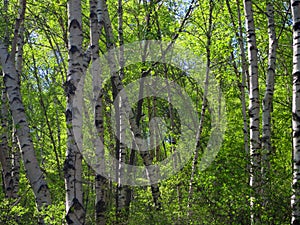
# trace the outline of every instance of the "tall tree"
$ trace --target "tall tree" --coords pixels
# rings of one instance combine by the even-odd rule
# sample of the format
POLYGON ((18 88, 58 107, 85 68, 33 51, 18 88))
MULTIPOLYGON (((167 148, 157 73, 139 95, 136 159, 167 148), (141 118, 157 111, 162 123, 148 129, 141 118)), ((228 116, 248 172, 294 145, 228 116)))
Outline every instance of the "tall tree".
POLYGON ((293 90, 292 113, 292 118, 293 140, 293 184, 292 188, 293 190, 293 194, 291 199, 292 213, 292 218, 291 222, 293 225, 300 224, 300 0, 291 0, 291 4, 293 21, 293 70, 292 74, 293 78, 293 90))
MULTIPOLYGON (((116 159, 118 160, 117 169, 117 175, 116 173, 117 178, 116 199, 116 219, 119 224, 126 224, 128 217, 129 209, 126 204, 127 196, 127 191, 129 187, 121 183, 121 178, 124 177, 124 168, 123 164, 125 163, 126 152, 125 137, 125 120, 126 118, 124 108, 124 102, 121 96, 115 96, 119 92, 113 83, 113 89, 114 97, 116 104, 115 103, 116 117, 116 131, 117 129, 116 136, 116 159)), ((123 4, 122 0, 118 0, 118 39, 120 48, 119 57, 118 55, 120 68, 119 72, 119 76, 121 80, 124 78, 124 51, 123 20, 123 4)))
POLYGON ((189 183, 188 202, 188 216, 190 216, 191 199, 193 195, 193 185, 195 177, 196 169, 197 169, 199 153, 201 136, 203 131, 204 125, 205 112, 207 108, 207 99, 209 84, 209 80, 211 61, 211 40, 213 29, 213 12, 215 4, 212 0, 210 0, 209 3, 208 20, 207 27, 203 28, 201 28, 207 32, 205 32, 206 38, 206 43, 205 47, 206 53, 206 68, 205 81, 202 102, 200 118, 200 120, 196 136, 196 143, 194 155, 192 164, 192 168, 191 175, 189 183))
POLYGON ((76 89, 81 78, 83 76, 84 70, 87 66, 84 62, 82 48, 83 35, 82 32, 82 23, 81 0, 70 0, 68 3, 68 30, 69 28, 68 50, 69 62, 67 78, 65 88, 67 99, 66 120, 68 132, 67 147, 66 157, 64 167, 66 195, 66 219, 68 224, 84 224, 85 218, 85 211, 83 203, 82 176, 82 156, 74 137, 73 130, 73 118, 72 114, 77 110, 77 105, 73 104, 73 101, 76 89))
MULTIPOLYGON (((6 45, 0 42, 0 60, 4 76, 4 83, 8 97, 9 105, 16 131, 16 133, 21 151, 25 169, 26 169, 26 174, 30 182, 32 188, 35 195, 37 207, 40 209, 51 204, 51 198, 48 186, 35 154, 32 138, 30 132, 29 125, 27 121, 24 107, 21 94, 19 78, 21 71, 20 61, 16 64, 15 58, 17 46, 18 43, 23 42, 19 40, 22 31, 21 27, 25 17, 26 0, 20 0, 20 10, 15 24, 14 35, 11 46, 11 51, 9 53, 6 45)), ((18 57, 21 57, 21 50, 19 47, 18 57)))
MULTIPOLYGON (((97 78, 95 80, 98 84, 96 85, 101 86, 101 79, 99 76, 100 72, 99 55, 99 41, 103 26, 102 12, 98 18, 97 15, 97 11, 101 12, 102 10, 101 4, 100 6, 97 0, 90 0, 90 45, 92 46, 91 51, 91 60, 92 64, 91 66, 93 78, 97 78)), ((96 194, 95 205, 95 210, 96 224, 102 225, 106 224, 106 217, 108 188, 108 180, 100 174, 95 174, 95 190, 96 194)), ((100 139, 103 144, 97 151, 96 154, 97 158, 104 158, 104 133, 103 96, 103 90, 100 90, 99 97, 98 95, 95 107, 95 125, 100 139)), ((101 168, 101 171, 105 169, 104 165, 96 165, 101 168)))
POLYGON ((262 154, 261 164, 262 174, 262 187, 263 207, 267 207, 267 196, 270 191, 269 183, 270 175, 269 177, 270 169, 270 154, 272 153, 271 134, 272 129, 271 128, 271 114, 273 110, 273 97, 275 81, 275 72, 277 41, 275 29, 274 14, 274 10, 273 3, 268 2, 266 7, 267 11, 266 14, 268 18, 268 35, 269 39, 268 62, 267 74, 266 83, 266 89, 264 97, 262 106, 263 110, 262 119, 262 154))
MULTIPOLYGON (((106 36, 106 45, 108 50, 112 50, 115 45, 115 39, 113 33, 112 26, 106 3, 104 0, 100 0, 101 4, 103 8, 104 28, 106 36)), ((110 69, 112 74, 111 75, 111 79, 113 87, 115 94, 116 97, 118 93, 120 93, 123 88, 123 84, 121 78, 118 73, 114 72, 116 67, 116 60, 112 54, 108 55, 110 69)), ((151 184, 151 190, 154 203, 157 208, 160 208, 160 194, 159 187, 156 181, 156 177, 155 172, 151 167, 148 171, 148 177, 151 184)), ((145 149, 137 142, 135 142, 140 152, 144 165, 149 168, 152 163, 152 158, 149 152, 145 149)), ((130 117, 129 121, 131 129, 134 134, 134 138, 142 138, 141 132, 136 121, 135 117, 130 117)), ((119 99, 122 103, 121 107, 120 112, 125 112, 129 113, 131 110, 127 107, 129 107, 128 101, 125 96, 122 96, 123 99, 119 99)), ((125 200, 126 196, 121 197, 125 200)))
MULTIPOLYGON (((243 38, 243 29, 241 16, 240 1, 236 0, 238 22, 236 23, 230 4, 229 0, 226 0, 226 4, 228 9, 235 34, 238 41, 240 53, 241 62, 242 65, 241 82, 239 81, 238 85, 241 93, 240 99, 242 104, 243 125, 244 137, 244 147, 246 154, 249 154, 249 130, 247 114, 246 95, 247 81, 249 74, 249 72, 247 66, 247 61, 245 51, 245 46, 243 38)), ((237 66, 235 62, 233 62, 233 66, 236 74, 239 78, 240 73, 237 66)), ((232 52, 232 58, 234 58, 234 54, 232 52)))
POLYGON ((6 197, 11 198, 15 198, 13 190, 14 190, 13 183, 13 176, 12 172, 13 168, 12 161, 12 154, 11 149, 9 145, 9 127, 8 120, 9 116, 8 107, 7 94, 4 88, 3 88, 1 101, 2 99, 1 112, 1 121, 2 131, 0 149, 0 160, 2 168, 2 175, 4 191, 6 197))
POLYGON ((252 224, 256 224, 260 223, 260 218, 259 211, 255 208, 260 204, 256 199, 260 196, 261 180, 261 166, 261 162, 260 152, 261 148, 260 131, 259 129, 260 125, 260 113, 259 94, 258 71, 258 61, 257 57, 258 51, 256 43, 256 36, 252 5, 252 0, 244 0, 244 7, 246 23, 246 28, 248 47, 249 74, 249 106, 250 128, 250 159, 251 163, 250 168, 250 185, 253 190, 253 194, 251 202, 253 213, 251 214, 252 224))

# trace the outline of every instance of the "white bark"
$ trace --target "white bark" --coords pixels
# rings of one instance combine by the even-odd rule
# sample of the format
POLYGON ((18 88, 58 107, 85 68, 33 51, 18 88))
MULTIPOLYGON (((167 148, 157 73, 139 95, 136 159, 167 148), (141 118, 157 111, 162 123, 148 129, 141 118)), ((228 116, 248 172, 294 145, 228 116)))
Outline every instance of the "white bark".
POLYGON ((293 192, 292 199, 291 197, 292 217, 291 224, 295 225, 300 223, 300 0, 291 0, 292 11, 293 21, 293 70, 292 74, 293 78, 293 90, 292 113, 293 145, 293 187, 292 185, 293 192))
POLYGON ((13 187, 13 197, 16 198, 18 197, 19 185, 20 166, 21 154, 17 141, 17 137, 15 128, 13 128, 12 133, 12 169, 13 187))
MULTIPOLYGON (((105 0, 99 0, 100 4, 102 7, 101 15, 103 15, 103 19, 106 36, 106 43, 108 50, 112 49, 115 45, 115 41, 112 30, 111 23, 105 0)), ((148 169, 147 173, 149 180, 151 184, 151 189, 154 202, 157 208, 160 208, 160 204, 159 200, 160 194, 159 188, 157 184, 156 174, 153 169, 148 169)), ((139 143, 136 142, 141 156, 143 160, 143 164, 147 167, 152 165, 152 158, 148 151, 142 148, 139 143)), ((116 73, 112 73, 111 76, 112 83, 115 87, 118 94, 123 89, 123 85, 119 75, 116 73)), ((132 117, 130 117, 129 121, 131 129, 134 134, 134 138, 142 138, 141 134, 135 119, 132 117)), ((113 55, 109 55, 108 57, 110 69, 112 71, 116 71, 116 60, 113 55)), ((131 111, 129 107, 128 101, 124 95, 122 100, 123 104, 122 105, 122 109, 125 112, 129 112, 131 111)))
POLYGON ((11 156, 12 158, 12 153, 9 146, 8 142, 9 130, 8 123, 7 119, 9 114, 8 111, 8 105, 7 94, 5 90, 5 88, 2 92, 2 96, 1 101, 2 99, 1 112, 1 124, 2 128, 1 132, 0 155, 0 160, 2 168, 2 177, 4 192, 6 197, 11 198, 15 197, 13 191, 13 182, 12 169, 13 169, 11 156))
POLYGON ((266 89, 265 94, 263 100, 262 109, 263 107, 262 122, 263 129, 262 132, 262 161, 261 167, 262 171, 263 199, 263 206, 266 207, 267 205, 267 196, 270 190, 269 185, 270 155, 272 151, 271 138, 271 114, 273 110, 273 100, 274 84, 275 72, 276 54, 277 42, 275 30, 274 15, 274 9, 272 3, 268 3, 267 5, 268 27, 269 45, 268 62, 268 66, 266 82, 266 89))
POLYGON ((206 63, 206 67, 205 82, 204 86, 201 110, 199 124, 196 136, 196 143, 194 157, 192 163, 192 168, 191 175, 189 183, 188 199, 188 203, 187 208, 188 212, 187 215, 190 216, 191 214, 191 201, 193 194, 193 190, 194 176, 195 176, 199 153, 200 143, 202 132, 204 125, 204 121, 205 113, 207 106, 207 98, 209 83, 209 78, 211 59, 211 55, 210 51, 211 45, 211 40, 213 28, 213 15, 214 3, 210 0, 209 7, 209 14, 207 31, 206 36, 207 40, 206 41, 206 58, 207 62, 206 63))
POLYGON ((16 127, 16 132, 20 148, 22 151, 22 155, 25 168, 27 172, 26 174, 29 180, 34 193, 36 198, 36 202, 39 209, 40 209, 44 206, 48 206, 51 202, 51 198, 49 190, 42 171, 35 155, 33 143, 30 134, 30 132, 26 117, 24 106, 22 100, 20 89, 20 85, 18 81, 18 75, 12 58, 10 58, 6 48, 1 42, 0 44, 0 59, 2 67, 4 74, 4 80, 9 102, 11 113, 12 113, 13 121, 16 127))
MULTIPOLYGON (((248 74, 249 74, 247 67, 247 63, 246 56, 244 48, 244 44, 243 35, 240 5, 240 1, 236 0, 238 19, 238 29, 235 24, 235 20, 233 16, 233 13, 230 6, 229 0, 226 0, 227 7, 234 27, 236 29, 235 33, 239 44, 240 54, 242 65, 242 69, 241 82, 240 84, 240 80, 238 84, 241 94, 240 99, 241 99, 242 107, 243 124, 244 142, 244 147, 246 154, 249 154, 249 136, 248 138, 249 130, 247 114, 246 96, 245 92, 248 74)), ((236 63, 234 63, 234 66, 235 72, 238 76, 239 72, 236 63)), ((234 54, 232 54, 232 58, 234 58, 234 54)))
MULTIPOLYGON (((125 135, 125 120, 126 118, 122 98, 120 95, 116 100, 118 103, 118 105, 115 105, 116 111, 117 130, 117 134, 118 144, 116 150, 116 155, 119 163, 117 170, 117 177, 118 181, 116 197, 116 218, 119 224, 125 224, 127 220, 128 214, 128 209, 126 205, 126 199, 128 186, 122 184, 121 179, 124 175, 124 168, 122 165, 125 161, 126 154, 125 135)), ((119 75, 121 81, 124 76, 124 55, 123 48, 124 50, 123 25, 123 13, 122 0, 118 0, 118 30, 120 50, 119 59, 120 68, 119 75)), ((114 91, 117 93, 117 90, 114 91)))
POLYGON ((67 80, 65 85, 67 98, 66 120, 67 124, 67 149, 64 167, 66 194, 66 219, 68 224, 84 224, 85 218, 85 212, 83 204, 82 177, 82 157, 74 138, 72 126, 72 115, 77 106, 72 104, 77 85, 84 71, 84 63, 82 49, 82 25, 81 4, 81 0, 68 0, 68 16, 69 38, 68 48, 69 50, 69 62, 67 80))
POLYGON ((256 37, 252 6, 252 0, 244 0, 244 6, 246 21, 246 27, 248 47, 249 72, 249 107, 250 129, 250 159, 251 163, 250 168, 250 185, 252 188, 255 196, 252 196, 251 205, 253 211, 251 215, 251 219, 253 224, 260 224, 260 219, 259 210, 254 210, 259 205, 259 201, 253 199, 260 196, 261 177, 260 173, 261 173, 260 169, 261 165, 260 158, 261 153, 260 152, 261 149, 260 132, 259 128, 260 124, 260 115, 259 94, 258 71, 258 67, 257 54, 258 52, 256 44, 256 37))
MULTIPOLYGON (((20 151, 17 145, 16 137, 15 132, 15 125, 9 126, 12 121, 8 121, 9 115, 7 93, 4 87, 2 94, 1 119, 2 129, 0 157, 2 166, 2 170, 4 187, 6 197, 11 198, 18 198, 19 181, 20 159, 20 151), (12 145, 9 147, 9 136, 11 136, 12 145)), ((17 42, 17 47, 16 68, 18 74, 22 71, 23 53, 23 45, 24 21, 26 5, 26 1, 20 0, 19 2, 20 6, 19 15, 16 22, 14 34, 15 34, 13 42, 17 42)), ((6 47, 9 46, 9 41, 10 37, 8 25, 9 23, 9 19, 7 14, 9 2, 5 0, 4 3, 4 9, 3 7, 5 13, 4 18, 6 26, 5 27, 5 32, 4 43, 6 47)), ((19 76, 18 78, 18 84, 19 82, 19 76)), ((13 58, 13 56, 10 57, 13 58)))
MULTIPOLYGON (((99 42, 100 34, 102 30, 102 24, 98 23, 97 14, 97 0, 90 0, 90 41, 91 49, 92 71, 94 78, 97 78, 97 84, 100 89, 101 83, 101 79, 98 77, 100 73, 99 52, 99 42)), ((102 225, 106 224, 106 210, 107 204, 108 184, 108 180, 100 174, 95 174, 95 190, 96 194, 95 205, 95 210, 96 224, 102 225)), ((103 92, 100 90, 99 96, 97 96, 97 101, 95 107, 95 124, 100 140, 104 144, 104 128, 103 121, 104 123, 103 112, 103 92)), ((98 159, 104 158, 104 145, 99 148, 101 149, 97 149, 96 156, 98 159)), ((105 165, 97 165, 101 170, 105 170, 105 165)))

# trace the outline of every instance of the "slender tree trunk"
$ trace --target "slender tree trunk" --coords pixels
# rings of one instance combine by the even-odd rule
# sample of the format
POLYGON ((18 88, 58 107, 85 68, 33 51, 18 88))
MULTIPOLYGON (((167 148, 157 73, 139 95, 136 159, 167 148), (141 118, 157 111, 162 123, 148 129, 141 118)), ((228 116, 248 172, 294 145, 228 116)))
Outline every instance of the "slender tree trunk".
POLYGON ((25 168, 27 172, 27 176, 33 189, 35 195, 38 208, 40 209, 44 206, 47 206, 51 204, 51 199, 49 190, 42 171, 40 167, 34 152, 33 142, 31 137, 29 127, 26 118, 25 110, 22 101, 20 89, 20 85, 18 82, 18 74, 16 70, 15 66, 12 60, 9 56, 6 47, 0 42, 0 58, 2 66, 4 73, 4 78, 6 89, 8 94, 8 98, 11 112, 12 113, 13 121, 16 127, 16 132, 21 150, 22 150, 22 154, 25 168))
POLYGON ((39 75, 34 54, 32 54, 32 58, 34 71, 33 73, 36 80, 37 88, 39 92, 39 100, 41 107, 41 109, 45 118, 46 126, 48 128, 49 134, 55 156, 56 163, 57 167, 57 174, 62 178, 61 174, 61 170, 60 161, 58 154, 56 142, 54 138, 54 134, 52 126, 51 126, 47 110, 43 97, 43 90, 39 75))
MULTIPOLYGON (((8 122, 7 120, 9 112, 8 111, 8 102, 7 95, 6 91, 4 87, 2 87, 1 96, 1 114, 0 116, 1 120, 0 120, 2 128, 1 132, 0 153, 0 160, 2 172, 1 174, 2 176, 3 190, 6 197, 11 198, 12 194, 12 175, 11 154, 10 149, 8 143, 9 131, 8 122)), ((8 24, 9 20, 8 15, 6 15, 8 8, 9 2, 6 0, 4 0, 4 6, 3 6, 5 25, 6 23, 5 29, 5 33, 4 42, 8 47, 9 39, 9 35, 10 37, 8 24)), ((4 77, 4 72, 3 75, 4 77)))
MULTIPOLYGON (((21 150, 18 145, 18 143, 17 136, 15 126, 13 123, 12 134, 12 162, 13 168, 12 172, 13 182, 13 193, 14 197, 18 197, 19 185, 20 163, 21 157, 21 150)), ((17 82, 20 83, 20 75, 22 71, 23 65, 23 57, 24 35, 24 22, 21 22, 20 25, 18 34, 17 38, 16 55, 15 59, 16 63, 16 68, 18 76, 17 78, 17 82)), ((24 1, 20 0, 20 4, 21 6, 19 14, 21 15, 19 19, 21 20, 25 18, 26 2, 24 1)))
POLYGON ((106 223, 106 216, 107 204, 108 198, 107 200, 108 194, 108 181, 106 178, 99 174, 96 174, 95 181, 96 201, 95 207, 96 211, 96 224, 99 225, 105 225, 106 223))
POLYGON ((75 141, 72 126, 73 126, 72 115, 77 109, 78 106, 73 104, 74 95, 79 82, 84 72, 83 60, 82 45, 83 36, 82 35, 82 25, 81 2, 80 0, 68 0, 68 17, 69 39, 68 48, 69 62, 67 80, 65 87, 67 98, 66 120, 67 126, 67 148, 66 157, 64 165, 65 184, 66 192, 66 219, 68 224, 84 224, 85 218, 85 210, 83 204, 82 175, 82 156, 75 141))
POLYGON ((292 113, 292 118, 293 140, 293 187, 292 185, 293 192, 291 200, 292 212, 292 217, 291 224, 296 225, 300 224, 300 0, 291 0, 292 11, 293 21, 293 74, 292 72, 293 80, 293 90, 292 113))
MULTIPOLYGON (((241 97, 240 97, 242 105, 243 124, 244 142, 244 149, 246 154, 249 154, 249 136, 248 138, 249 131, 247 113, 246 97, 245 90, 247 86, 247 78, 249 73, 247 67, 247 62, 244 48, 244 44, 242 26, 241 14, 240 5, 240 1, 236 0, 237 7, 238 21, 238 28, 236 27, 235 20, 233 16, 233 13, 230 6, 229 0, 226 0, 226 4, 231 18, 231 22, 232 22, 235 29, 236 36, 239 44, 241 61, 242 61, 242 68, 241 83, 238 84, 241 93, 241 97)), ((234 65, 234 68, 237 75, 239 74, 239 72, 237 66, 238 65, 234 65)), ((234 58, 234 56, 232 53, 232 58, 234 58)))
POLYGON ((2 178, 5 196, 8 198, 12 198, 14 197, 13 188, 13 179, 12 172, 13 168, 12 161, 12 152, 10 151, 10 147, 8 143, 9 142, 8 138, 9 134, 9 128, 7 119, 9 114, 8 109, 8 105, 7 94, 5 90, 5 88, 2 92, 2 96, 1 101, 2 99, 1 112, 1 122, 2 130, 0 148, 0 160, 2 168, 2 178))
POLYGON ((18 195, 19 187, 19 180, 20 168, 21 152, 17 142, 17 137, 15 128, 13 128, 12 131, 12 170, 13 188, 12 198, 16 198, 20 195, 18 195))
POLYGON ((262 119, 262 128, 263 126, 262 135, 262 151, 263 149, 261 162, 262 178, 262 187, 263 207, 267 209, 268 200, 267 196, 270 192, 269 180, 270 178, 269 174, 270 168, 270 154, 272 153, 271 134, 271 114, 273 110, 273 99, 275 71, 276 56, 277 42, 275 29, 274 16, 274 9, 272 3, 268 2, 267 5, 268 29, 269 42, 268 65, 266 84, 266 89, 264 97, 262 106, 263 110, 262 119))
MULTIPOLYGON (((106 4, 105 0, 100 0, 101 4, 103 8, 102 12, 104 17, 104 25, 106 36, 107 48, 110 49, 114 48, 115 43, 111 25, 111 23, 106 4)), ((155 172, 152 168, 148 170, 148 177, 151 184, 151 190, 154 202, 157 208, 160 208, 160 200, 159 202, 160 193, 156 177, 155 172)), ((141 156, 143 160, 143 164, 148 168, 152 164, 152 160, 151 156, 147 150, 141 148, 143 146, 138 146, 139 151, 141 156)), ((123 89, 123 85, 119 75, 114 72, 111 76, 112 83, 115 87, 118 93, 123 89)), ((142 138, 141 134, 135 119, 131 117, 129 122, 135 138, 142 138)), ((109 62, 110 70, 115 72, 116 65, 116 61, 114 56, 109 56, 109 62)), ((128 101, 126 98, 122 100, 123 104, 122 105, 125 111, 130 112, 128 108, 128 101)))
MULTIPOLYGON (((18 195, 19 183, 20 155, 20 151, 16 144, 16 138, 14 125, 8 125, 14 123, 11 121, 9 121, 9 114, 7 93, 5 88, 3 88, 1 99, 2 99, 1 111, 2 137, 0 156, 1 160, 4 190, 6 197, 11 198, 16 198, 18 195), (10 140, 12 143, 9 147, 9 142, 10 140), (9 138, 11 135, 11 139, 9 138)), ((16 69, 21 72, 22 68, 23 46, 23 33, 24 23, 23 23, 25 14, 26 2, 21 0, 20 5, 19 16, 15 28, 15 35, 14 40, 18 41, 17 49, 18 57, 16 57, 16 69), (21 27, 18 29, 19 25, 21 27)), ((9 20, 8 11, 9 1, 4 0, 4 9, 5 31, 4 43, 7 49, 8 48, 10 39, 9 28, 9 20)), ((3 72, 3 76, 5 75, 3 72)))
MULTIPOLYGON (((115 106, 116 108, 116 116, 119 118, 116 118, 117 124, 117 136, 119 145, 117 145, 116 154, 118 162, 119 162, 117 170, 117 174, 118 180, 116 198, 116 217, 119 224, 126 224, 127 222, 129 211, 129 204, 127 208, 127 203, 130 204, 127 200, 127 191, 129 188, 128 186, 121 183, 121 179, 124 175, 124 169, 122 165, 125 161, 126 154, 125 137, 125 119, 126 119, 124 110, 124 106, 122 106, 122 97, 117 97, 119 98, 115 100, 119 103, 115 106)), ((119 57, 119 62, 120 66, 119 75, 120 79, 122 80, 124 76, 124 54, 123 47, 124 49, 123 24, 123 11, 122 0, 118 0, 118 36, 120 48, 119 57)), ((117 93, 117 90, 114 91, 117 93)))
MULTIPOLYGON (((29 126, 27 122, 24 105, 23 105, 20 88, 19 74, 22 69, 22 37, 22 29, 25 16, 26 0, 20 0, 20 8, 18 17, 16 21, 14 32, 14 37, 12 41, 12 45, 10 54, 8 53, 7 46, 0 41, 0 60, 4 76, 4 83, 8 97, 9 105, 15 127, 19 145, 22 152, 23 161, 27 176, 33 190, 35 196, 38 209, 41 209, 51 204, 51 198, 49 190, 42 171, 35 155, 34 148, 30 132, 29 126), (21 58, 15 65, 15 58, 17 45, 19 45, 17 56, 21 58)), ((17 170, 15 174, 19 174, 17 170)), ((18 184, 14 181, 14 185, 18 184)), ((42 219, 40 222, 43 223, 42 219)))
POLYGON ((261 194, 261 152, 260 127, 260 115, 259 94, 258 71, 257 51, 256 40, 255 27, 253 15, 252 4, 252 0, 244 0, 244 6, 246 21, 246 28, 248 47, 249 73, 249 106, 250 128, 250 185, 253 190, 253 194, 251 197, 251 207, 252 211, 251 216, 251 224, 259 224, 261 219, 260 216, 260 211, 258 208, 261 203, 259 198, 261 194))
POLYGON ((188 199, 187 212, 188 216, 190 216, 192 212, 191 211, 191 205, 192 205, 191 201, 193 194, 193 188, 194 178, 198 161, 201 136, 204 124, 204 119, 205 113, 207 106, 207 96, 208 92, 209 78, 211 59, 210 46, 211 48, 211 40, 213 28, 213 14, 214 4, 212 0, 211 0, 209 4, 209 18, 207 31, 206 36, 207 40, 206 45, 206 72, 205 77, 204 92, 202 100, 202 105, 201 109, 200 120, 196 136, 196 142, 195 151, 192 163, 192 168, 191 175, 189 183, 188 199))
MULTIPOLYGON (((97 149, 96 156, 98 159, 104 158, 104 133, 103 102, 103 93, 101 90, 100 66, 99 59, 99 44, 100 34, 102 30, 103 24, 98 21, 97 14, 97 0, 90 0, 90 40, 92 48, 91 49, 91 58, 92 64, 91 66, 93 78, 93 82, 97 82, 98 87, 99 85, 100 92, 96 102, 95 109, 95 124, 100 140, 103 144, 103 146, 99 146, 101 149, 97 149)), ((101 225, 106 224, 106 217, 108 184, 108 180, 100 174, 95 174, 95 190, 96 194, 95 209, 96 224, 101 225)), ((96 165, 102 169, 100 170, 105 170, 104 165, 96 165)))

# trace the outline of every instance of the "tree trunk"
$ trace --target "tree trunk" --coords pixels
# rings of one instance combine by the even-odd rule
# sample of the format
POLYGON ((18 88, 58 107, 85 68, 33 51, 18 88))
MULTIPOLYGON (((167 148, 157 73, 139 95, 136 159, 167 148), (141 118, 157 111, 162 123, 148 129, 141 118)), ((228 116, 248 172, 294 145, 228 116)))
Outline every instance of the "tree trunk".
MULTIPOLYGON (((103 146, 100 146, 100 149, 97 149, 96 156, 98 158, 104 158, 104 132, 103 103, 103 93, 101 90, 101 78, 99 77, 100 73, 99 54, 99 42, 100 34, 102 30, 103 24, 98 21, 97 14, 97 0, 90 0, 90 35, 91 55, 92 65, 91 65, 93 80, 99 86, 100 92, 96 102, 95 109, 95 124, 100 140, 103 144, 103 146)), ((100 174, 95 174, 95 190, 96 194, 95 205, 95 216, 97 225, 105 225, 106 223, 107 196, 108 192, 108 180, 100 174)), ((95 166, 101 168, 101 170, 105 170, 104 165, 97 165, 95 166)))
MULTIPOLYGON (((247 67, 247 62, 244 48, 244 44, 242 26, 241 14, 240 5, 240 1, 236 0, 238 19, 238 28, 236 27, 235 20, 233 16, 233 13, 230 6, 229 0, 226 0, 226 4, 235 30, 237 40, 238 40, 240 51, 240 55, 242 63, 242 69, 241 82, 239 81, 238 85, 241 93, 241 97, 240 98, 242 105, 243 124, 244 138, 244 149, 246 154, 249 154, 249 138, 248 136, 249 132, 247 113, 246 96, 245 91, 247 83, 247 78, 249 73, 247 67)), ((240 74, 237 66, 234 62, 234 68, 236 75, 240 74)), ((234 60, 234 55, 232 52, 232 57, 234 60)))
POLYGON ((300 0, 291 0, 292 11, 293 21, 293 70, 292 74, 293 78, 293 90, 292 113, 292 118, 293 140, 293 184, 292 186, 293 192, 291 200, 292 213, 292 217, 291 224, 295 225, 300 223, 300 0))
POLYGON ((268 200, 267 196, 270 192, 269 179, 270 179, 269 175, 270 167, 270 154, 272 153, 271 134, 271 114, 273 110, 273 98, 274 86, 275 70, 276 56, 277 42, 275 30, 274 17, 274 9, 272 3, 268 2, 267 5, 268 29, 269 42, 268 65, 266 83, 266 89, 264 97, 262 106, 263 110, 262 119, 262 151, 263 149, 261 162, 262 180, 262 187, 263 207, 267 209, 268 200))
POLYGON ((2 92, 2 96, 1 101, 2 99, 1 112, 1 122, 2 130, 0 148, 0 160, 2 168, 2 178, 5 196, 8 198, 15 198, 13 191, 13 179, 12 172, 13 168, 12 163, 12 152, 10 151, 10 147, 8 143, 9 142, 8 138, 9 134, 9 128, 7 119, 9 114, 8 109, 8 105, 7 94, 5 90, 5 88, 2 92))
MULTIPOLYGON (((110 18, 108 12, 106 3, 104 0, 100 0, 102 6, 102 10, 104 21, 104 25, 106 36, 106 43, 108 50, 112 49, 115 45, 114 37, 113 35, 110 18)), ((147 171, 149 180, 151 184, 151 190, 154 202, 157 208, 160 208, 159 197, 160 197, 160 193, 156 178, 155 172, 152 168, 147 171)), ((150 165, 152 165, 152 160, 151 156, 147 150, 142 148, 142 146, 138 146, 144 165, 149 168, 150 165)), ((123 85, 119 75, 116 73, 112 73, 111 76, 112 84, 116 89, 118 94, 123 89, 123 85)), ((135 119, 131 117, 129 120, 130 126, 135 138, 141 138, 141 134, 135 119)), ((109 56, 109 65, 111 71, 115 71, 116 66, 116 62, 113 56, 109 56)), ((126 112, 130 112, 132 110, 128 109, 128 105, 129 107, 128 100, 126 98, 121 100, 123 101, 122 107, 126 112)))
POLYGON ((18 75, 12 58, 10 58, 6 48, 1 42, 0 44, 0 58, 4 75, 4 80, 9 102, 11 113, 12 113, 13 121, 16 127, 16 132, 19 144, 22 151, 22 155, 24 163, 24 166, 27 172, 26 176, 27 175, 36 198, 36 202, 39 209, 40 209, 44 206, 47 206, 51 204, 51 198, 49 190, 42 171, 35 155, 34 148, 31 136, 29 127, 27 121, 25 111, 22 100, 21 95, 20 89, 20 85, 18 81, 18 75))
POLYGON ((12 170, 13 188, 13 197, 16 198, 18 197, 19 186, 19 182, 20 178, 19 179, 20 172, 20 168, 21 152, 17 142, 17 137, 15 128, 13 128, 12 131, 12 170))
POLYGON ((81 2, 80 0, 68 0, 68 16, 69 38, 68 48, 69 62, 67 80, 65 87, 67 98, 66 120, 67 126, 67 148, 66 157, 64 165, 65 182, 66 192, 66 219, 68 224, 84 224, 85 218, 85 212, 83 204, 82 175, 82 156, 75 141, 73 131, 73 119, 72 114, 76 111, 78 106, 73 104, 74 95, 79 81, 83 74, 84 70, 83 62, 82 43, 83 38, 82 33, 82 25, 81 2))
POLYGON ((253 194, 251 197, 251 207, 252 211, 251 216, 251 224, 260 224, 260 210, 257 208, 261 205, 259 197, 261 193, 260 194, 261 182, 261 150, 260 129, 259 131, 260 123, 260 116, 259 93, 258 72, 257 51, 255 29, 252 6, 252 0, 244 0, 244 6, 246 21, 246 28, 248 47, 249 73, 249 107, 250 129, 250 185, 253 190, 253 194))
POLYGON ((189 183, 188 200, 187 211, 188 209, 187 215, 190 216, 192 212, 191 209, 191 205, 192 205, 191 201, 193 194, 193 189, 194 177, 196 172, 198 160, 201 136, 204 124, 205 110, 206 112, 207 104, 207 98, 209 82, 209 78, 211 59, 210 46, 211 48, 211 40, 213 28, 213 13, 214 5, 213 1, 210 1, 209 6, 209 10, 208 27, 204 30, 207 30, 206 37, 207 38, 206 43, 206 67, 205 82, 204 86, 201 111, 199 124, 196 136, 196 143, 194 155, 192 163, 192 168, 191 175, 189 183))
MULTIPOLYGON (((129 209, 127 206, 127 191, 129 187, 121 183, 121 179, 120 178, 124 176, 124 168, 122 165, 125 161, 126 154, 125 135, 125 120, 126 118, 123 104, 122 97, 117 97, 116 102, 118 102, 118 105, 115 105, 116 110, 116 114, 117 134, 118 144, 116 150, 116 157, 119 163, 117 170, 117 177, 118 181, 116 195, 116 218, 119 224, 126 224, 128 219, 129 209)), ((124 54, 123 47, 124 49, 123 24, 123 13, 122 0, 118 0, 118 36, 120 49, 119 56, 119 62, 120 66, 119 75, 120 79, 122 80, 124 76, 124 54)), ((115 89, 114 94, 119 92, 115 89)), ((112 86, 115 88, 115 85, 112 86)), ((116 96, 113 97, 116 98, 116 96)))
MULTIPOLYGON (((19 145, 22 152, 22 156, 27 176, 34 193, 36 199, 36 203, 39 210, 51 204, 51 198, 49 190, 42 171, 40 167, 34 151, 34 147, 26 117, 25 109, 23 104, 21 95, 19 75, 22 69, 22 62, 23 30, 23 24, 25 16, 26 4, 26 0, 20 0, 20 7, 17 20, 16 21, 14 29, 14 37, 12 41, 11 50, 10 54, 8 53, 7 46, 0 41, 0 61, 2 65, 2 69, 4 74, 4 83, 8 97, 9 105, 13 120, 19 145), (15 65, 15 60, 16 50, 17 52, 17 59, 15 65)), ((19 170, 19 162, 17 162, 19 154, 15 154, 14 161, 16 166, 13 171, 13 175, 17 175, 16 176, 13 182, 14 192, 17 193, 18 178, 19 170)), ((40 223, 44 223, 41 219, 40 223)))

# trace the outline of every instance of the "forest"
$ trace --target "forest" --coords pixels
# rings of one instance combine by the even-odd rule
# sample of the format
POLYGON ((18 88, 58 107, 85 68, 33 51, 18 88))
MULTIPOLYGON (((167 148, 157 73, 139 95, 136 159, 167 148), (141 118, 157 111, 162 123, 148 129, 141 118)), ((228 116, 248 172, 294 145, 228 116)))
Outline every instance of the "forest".
POLYGON ((253 225, 268 224, 300 224, 300 0, 176 0, 43 0, 2 0, 0 4, 0 69, 2 73, 0 111, 0 225, 69 224, 80 225, 107 224, 198 224, 249 224, 253 225))

